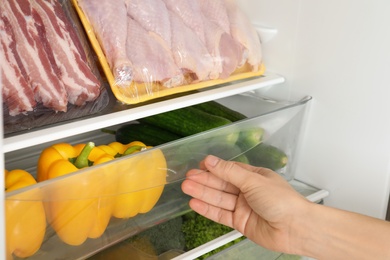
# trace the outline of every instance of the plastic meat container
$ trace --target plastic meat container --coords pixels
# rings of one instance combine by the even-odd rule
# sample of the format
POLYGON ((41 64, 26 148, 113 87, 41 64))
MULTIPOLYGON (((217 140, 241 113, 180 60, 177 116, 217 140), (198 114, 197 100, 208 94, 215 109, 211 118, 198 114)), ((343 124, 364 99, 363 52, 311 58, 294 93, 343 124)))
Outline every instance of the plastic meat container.
MULTIPOLYGON (((121 38, 122 34, 127 34, 126 25, 118 24, 118 16, 113 15, 112 20, 116 25, 113 29, 117 34, 113 35, 113 33, 103 36, 99 35, 99 31, 95 29, 91 21, 92 17, 88 17, 86 10, 84 10, 78 0, 71 0, 78 14, 93 48, 100 62, 100 64, 113 93, 118 100, 125 104, 135 104, 175 94, 201 89, 247 78, 260 76, 264 74, 265 70, 265 66, 261 63, 256 70, 252 71, 251 66, 247 63, 232 72, 229 77, 211 79, 197 80, 193 81, 189 79, 190 76, 184 75, 184 78, 177 84, 166 85, 160 81, 155 80, 156 76, 151 72, 152 68, 148 70, 142 63, 142 80, 135 82, 132 78, 131 74, 128 70, 118 73, 112 64, 116 62, 110 62, 104 47, 108 41, 112 41, 115 46, 115 51, 117 54, 122 47, 118 47, 122 41, 121 38), (123 79, 119 79, 114 74, 120 74, 123 79)), ((178 50, 172 50, 173 55, 179 56, 183 60, 190 54, 186 52, 178 50)), ((90 7, 94 13, 98 13, 99 6, 90 7)), ((166 65, 154 63, 152 66, 161 67, 166 67, 166 65)), ((104 19, 112 10, 104 12, 104 19)), ((132 41, 136 42, 140 39, 127 38, 132 41)), ((209 54, 204 56, 205 59, 210 58, 209 54)), ((109 28, 104 28, 105 35, 109 28)), ((149 46, 149 54, 153 48, 149 46)), ((99 19, 99 27, 102 23, 99 19)), ((92 5, 92 2, 85 5, 92 5)), ((143 58, 142 62, 147 63, 143 58)), ((158 56, 158 54, 154 55, 150 54, 152 56, 158 56)), ((129 48, 137 48, 133 46, 129 48)), ((168 60, 165 57, 164 61, 168 60)), ((145 12, 137 11, 141 13, 145 12)), ((164 47, 169 48, 169 46, 164 47)))

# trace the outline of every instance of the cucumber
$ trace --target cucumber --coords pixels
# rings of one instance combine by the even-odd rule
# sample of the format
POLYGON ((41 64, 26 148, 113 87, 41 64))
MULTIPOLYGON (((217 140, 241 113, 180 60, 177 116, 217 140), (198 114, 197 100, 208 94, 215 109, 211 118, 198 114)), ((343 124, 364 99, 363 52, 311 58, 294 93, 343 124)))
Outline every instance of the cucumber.
POLYGON ((217 144, 217 145, 210 147, 207 152, 210 154, 217 156, 225 160, 235 161, 244 163, 248 164, 249 163, 249 159, 247 158, 245 154, 243 154, 241 149, 236 145, 231 146, 224 144, 217 144))
POLYGON ((202 103, 192 106, 193 107, 208 113, 211 114, 225 118, 233 122, 248 118, 246 116, 219 103, 215 101, 207 101, 209 102, 202 103))
POLYGON ((240 131, 239 137, 237 143, 238 146, 244 151, 252 148, 261 143, 263 139, 264 133, 265 132, 263 128, 259 127, 251 127, 253 128, 244 129, 240 131))
POLYGON ((288 161, 288 158, 285 152, 278 148, 268 144, 262 143, 245 153, 245 154, 249 160, 250 164, 254 166, 258 166, 268 168, 275 171, 285 167, 288 161))
MULTIPOLYGON (((193 107, 214 115, 223 117, 233 122, 234 122, 248 118, 244 114, 229 108, 215 101, 211 101, 203 103, 192 106, 193 107)), ((263 138, 264 133, 264 129, 260 127, 252 127, 254 128, 246 129, 240 131, 239 138, 237 143, 243 151, 244 150, 249 149, 255 146, 261 142, 263 138)))
MULTIPOLYGON (((190 136, 196 134, 232 123, 231 121, 225 118, 218 116, 213 115, 195 108, 193 107, 187 107, 139 119, 139 122, 153 125, 159 127, 176 134, 182 136, 190 136)), ((238 132, 233 132, 225 136, 223 141, 228 143, 233 144, 237 141, 238 137, 238 132)))
POLYGON ((175 134, 164 129, 156 126, 142 123, 138 124, 130 124, 124 125, 117 129, 115 133, 115 137, 116 141, 121 142, 119 143, 127 144, 133 141, 139 141, 151 146, 155 146, 159 145, 182 138, 182 136, 175 134))

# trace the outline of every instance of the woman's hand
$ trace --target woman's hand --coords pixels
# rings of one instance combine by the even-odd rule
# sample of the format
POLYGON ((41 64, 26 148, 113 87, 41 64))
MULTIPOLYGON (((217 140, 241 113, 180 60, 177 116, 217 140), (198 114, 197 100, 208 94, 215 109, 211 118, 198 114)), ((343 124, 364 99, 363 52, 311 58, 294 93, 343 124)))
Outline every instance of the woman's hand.
POLYGON ((271 250, 294 253, 296 249, 296 242, 291 240, 292 228, 296 224, 300 223, 312 204, 298 193, 278 174, 268 169, 256 167, 236 162, 226 161, 209 155, 202 163, 199 170, 188 171, 187 178, 182 185, 183 192, 193 197, 190 202, 190 207, 200 214, 212 220, 231 227, 237 230, 253 241, 271 250))
POLYGON ((187 178, 182 185, 183 192, 193 197, 190 201, 190 206, 193 210, 210 219, 233 228, 237 230, 254 242, 274 251, 306 256, 318 259, 390 259, 390 223, 383 220, 351 212, 309 202, 292 188, 283 178, 276 173, 268 169, 250 166, 241 163, 225 161, 212 156, 207 156, 201 164, 200 170, 192 170, 188 172, 187 178))

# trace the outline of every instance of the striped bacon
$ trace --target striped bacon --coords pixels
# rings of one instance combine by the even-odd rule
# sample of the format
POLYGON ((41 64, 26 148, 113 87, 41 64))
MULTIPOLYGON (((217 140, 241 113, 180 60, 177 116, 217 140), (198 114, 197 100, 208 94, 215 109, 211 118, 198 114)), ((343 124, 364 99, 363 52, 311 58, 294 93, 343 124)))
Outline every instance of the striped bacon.
POLYGON ((71 104, 82 105, 89 101, 93 101, 99 96, 100 90, 100 83, 89 67, 85 53, 80 41, 65 14, 61 6, 57 0, 36 0, 32 2, 33 10, 36 10, 42 19, 42 27, 39 32, 45 36, 43 40, 47 51, 49 50, 54 57, 54 61, 52 61, 52 67, 59 70, 58 74, 65 87, 68 96, 68 100, 71 104))
POLYGON ((17 115, 21 113, 25 113, 29 111, 32 111, 36 104, 33 92, 30 86, 26 80, 17 61, 18 57, 16 50, 16 44, 11 26, 5 26, 5 22, 6 18, 1 16, 0 19, 0 61, 1 81, 3 100, 7 107, 11 116, 17 115))
POLYGON ((35 95, 35 101, 44 103, 43 105, 56 111, 66 111, 68 101, 66 92, 63 84, 55 73, 51 65, 50 61, 40 38, 35 20, 34 20, 38 15, 31 7, 30 1, 20 0, 9 0, 2 3, 5 9, 4 14, 10 22, 15 34, 16 41, 18 42, 17 47, 18 52, 21 58, 21 62, 26 70, 28 81, 32 87, 35 95))

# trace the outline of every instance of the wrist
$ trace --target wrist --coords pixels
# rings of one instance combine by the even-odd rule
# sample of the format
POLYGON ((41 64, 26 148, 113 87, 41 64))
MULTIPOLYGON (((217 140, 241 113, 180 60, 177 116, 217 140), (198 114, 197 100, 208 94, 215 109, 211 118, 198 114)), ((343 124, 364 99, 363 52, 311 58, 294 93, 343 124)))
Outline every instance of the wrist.
POLYGON ((290 226, 290 249, 288 253, 297 255, 313 257, 316 253, 312 251, 317 247, 319 242, 317 233, 318 229, 316 222, 317 216, 321 214, 322 205, 317 204, 309 201, 305 201, 300 208, 298 212, 293 219, 290 226))

